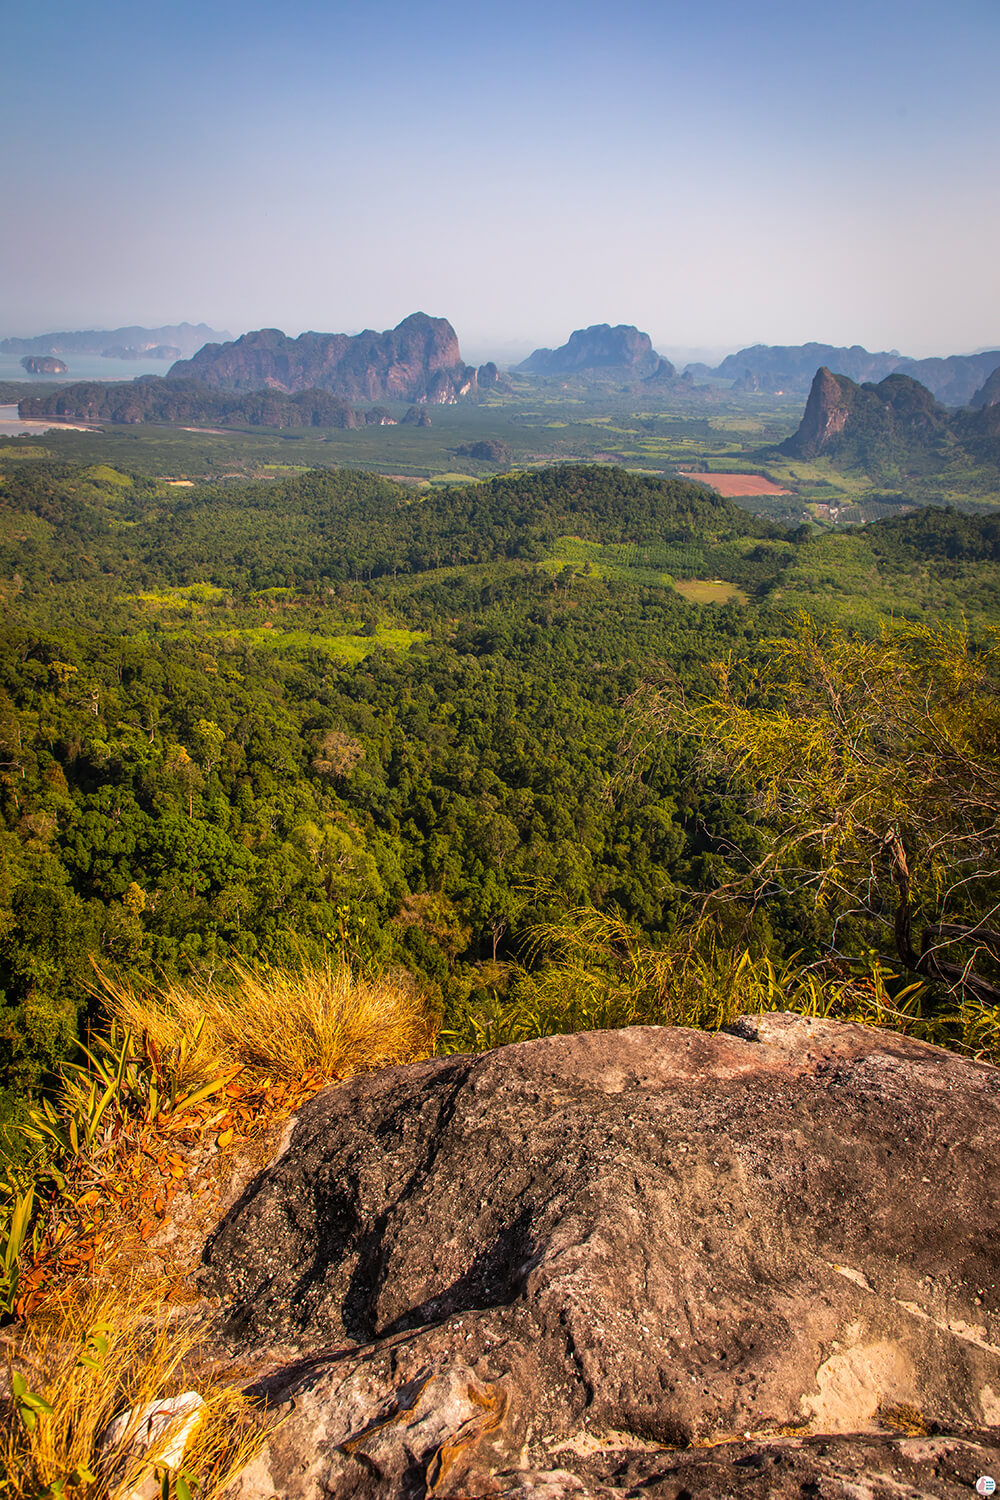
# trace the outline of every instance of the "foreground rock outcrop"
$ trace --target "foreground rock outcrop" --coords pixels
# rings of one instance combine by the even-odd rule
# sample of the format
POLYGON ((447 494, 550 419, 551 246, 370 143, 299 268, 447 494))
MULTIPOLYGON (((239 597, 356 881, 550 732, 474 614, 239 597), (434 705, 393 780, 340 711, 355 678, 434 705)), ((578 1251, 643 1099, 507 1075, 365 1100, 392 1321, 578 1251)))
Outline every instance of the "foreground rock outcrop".
POLYGON ((276 1161, 250 1184, 205 1249, 205 1288, 220 1297, 225 1340, 256 1372, 255 1390, 288 1415, 241 1483, 241 1496, 470 1495, 838 1495, 967 1494, 978 1473, 1000 1464, 1000 1247, 1000 1077, 995 1070, 893 1035, 788 1015, 746 1019, 732 1036, 650 1028, 543 1039, 480 1056, 431 1060, 330 1089, 301 1110, 276 1161))

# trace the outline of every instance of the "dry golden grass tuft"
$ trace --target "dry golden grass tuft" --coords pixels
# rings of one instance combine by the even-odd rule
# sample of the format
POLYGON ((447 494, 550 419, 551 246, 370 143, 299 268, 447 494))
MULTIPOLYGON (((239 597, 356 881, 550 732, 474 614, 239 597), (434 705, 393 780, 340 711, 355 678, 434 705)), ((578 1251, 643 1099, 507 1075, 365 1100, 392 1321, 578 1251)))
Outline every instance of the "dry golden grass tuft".
POLYGON ((187 1290, 186 1267, 172 1238, 169 1251, 147 1254, 178 1192, 188 1194, 187 1219, 181 1212, 181 1249, 226 1187, 233 1154, 251 1154, 271 1129, 329 1082, 428 1054, 436 1036, 421 995, 406 975, 364 978, 332 960, 288 970, 232 964, 216 984, 138 985, 111 975, 97 974, 109 1027, 89 1040, 84 1064, 66 1066, 56 1095, 33 1112, 30 1134, 37 1154, 0 1186, 8 1198, 6 1222, 0 1214, 0 1315, 20 1320, 7 1333, 11 1399, 0 1427, 0 1493, 12 1500, 126 1500, 163 1465, 170 1430, 138 1452, 133 1440, 143 1409, 184 1391, 195 1392, 205 1403, 162 1492, 175 1500, 214 1500, 263 1441, 261 1422, 240 1391, 199 1370, 193 1355, 203 1331, 191 1314, 177 1312, 187 1290), (128 1409, 135 1414, 113 1452, 99 1442, 109 1423, 128 1409))
POLYGON ((15 1396, 0 1433, 0 1472, 4 1477, 4 1495, 12 1500, 36 1500, 42 1496, 72 1496, 76 1500, 121 1500, 170 1463, 169 1494, 176 1497, 195 1492, 201 1500, 215 1500, 261 1447, 266 1431, 259 1413, 241 1393, 198 1367, 192 1357, 202 1331, 194 1320, 181 1323, 165 1315, 155 1289, 111 1288, 90 1284, 74 1298, 35 1316, 21 1331, 9 1364, 15 1396), (180 1455, 168 1453, 178 1428, 167 1426, 145 1447, 136 1442, 142 1410, 185 1391, 194 1391, 204 1403, 180 1455), (113 1445, 101 1442, 110 1422, 129 1410, 133 1414, 113 1445))
MULTIPOLYGON (((419 993, 407 976, 359 977, 341 963, 302 963, 293 971, 232 964, 216 984, 141 985, 99 973, 108 1031, 90 1038, 84 1065, 66 1065, 55 1097, 34 1111, 29 1131, 37 1155, 0 1189, 0 1270, 13 1261, 0 1286, 0 1314, 29 1315, 84 1276, 132 1274, 180 1193, 187 1240, 219 1201, 233 1170, 233 1157, 250 1158, 274 1127, 330 1082, 429 1054, 436 1032, 419 993)), ((169 1270, 183 1281, 185 1262, 177 1249, 169 1270)))
POLYGON ((433 1050, 434 1032, 416 985, 403 973, 366 978, 329 958, 322 963, 305 963, 292 970, 232 963, 224 970, 221 983, 174 983, 158 989, 100 973, 100 993, 110 1015, 135 1035, 146 1037, 159 1057, 171 1059, 181 1087, 197 1087, 237 1066, 276 1078, 297 1078, 311 1072, 331 1080, 415 1059, 433 1050))

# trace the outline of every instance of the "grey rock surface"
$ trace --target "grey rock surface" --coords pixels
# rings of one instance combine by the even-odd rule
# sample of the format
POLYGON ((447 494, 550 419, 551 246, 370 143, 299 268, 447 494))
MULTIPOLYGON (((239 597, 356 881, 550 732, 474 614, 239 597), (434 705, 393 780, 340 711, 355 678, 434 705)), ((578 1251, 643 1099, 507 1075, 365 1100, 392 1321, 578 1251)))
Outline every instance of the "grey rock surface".
POLYGON ((204 1282, 222 1301, 224 1338, 257 1372, 256 1391, 288 1416, 238 1490, 242 1499, 369 1495, 840 1495, 965 1494, 984 1464, 1000 1465, 1000 1247, 1000 1077, 996 1070, 885 1032, 791 1016, 748 1017, 733 1035, 650 1028, 542 1039, 479 1056, 437 1059, 350 1082, 321 1094, 301 1111, 281 1156, 249 1185, 206 1248, 204 1282))

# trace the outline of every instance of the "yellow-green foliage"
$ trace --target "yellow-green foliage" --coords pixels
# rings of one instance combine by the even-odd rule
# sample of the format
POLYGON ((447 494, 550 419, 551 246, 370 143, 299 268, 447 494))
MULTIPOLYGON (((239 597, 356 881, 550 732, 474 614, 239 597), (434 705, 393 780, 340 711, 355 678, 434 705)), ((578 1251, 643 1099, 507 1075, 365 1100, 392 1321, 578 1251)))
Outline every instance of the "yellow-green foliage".
POLYGON ((130 600, 134 600, 144 606, 150 611, 175 609, 186 604, 199 604, 204 605, 222 603, 227 597, 226 590, 206 582, 199 582, 181 587, 160 589, 124 596, 130 600))
POLYGON ((180 1500, 187 1493, 214 1500, 261 1446, 263 1430, 246 1398, 210 1373, 199 1372, 191 1359, 202 1330, 190 1319, 181 1322, 160 1307, 156 1292, 91 1287, 71 1302, 33 1317, 19 1330, 10 1365, 15 1400, 0 1433, 0 1466, 3 1494, 11 1500, 69 1500, 119 1500, 163 1470, 161 1460, 173 1433, 168 1429, 141 1451, 132 1451, 138 1420, 128 1425, 114 1448, 102 1448, 100 1440, 113 1418, 184 1391, 195 1391, 206 1403, 184 1449, 180 1466, 168 1475, 168 1492, 180 1500))
POLYGON ((656 948, 620 916, 585 908, 569 913, 565 921, 536 928, 528 966, 513 971, 504 993, 495 993, 487 1006, 467 1007, 438 1038, 441 1051, 479 1050, 542 1036, 641 1025, 681 1026, 713 1031, 730 1025, 741 1015, 782 1010, 894 1030, 989 1061, 1000 1062, 1000 1015, 973 1001, 944 1013, 926 1010, 929 992, 923 983, 907 983, 876 962, 854 976, 825 963, 805 963, 799 954, 777 964, 761 950, 728 940, 710 918, 695 922, 664 947, 656 948))
POLYGON ((131 489, 133 482, 132 477, 118 471, 106 464, 97 464, 82 470, 83 477, 91 481, 100 488, 131 489))
POLYGON ((695 579, 675 579, 673 587, 685 598, 694 603, 726 603, 731 601, 743 604, 747 602, 747 595, 734 585, 723 582, 695 579))
POLYGON ((669 688, 645 695, 641 705, 654 734, 682 732, 702 742, 702 765, 727 772, 732 790, 743 798, 769 848, 743 881, 733 882, 724 895, 759 900, 768 887, 810 891, 823 920, 836 921, 845 940, 853 933, 856 957, 865 947, 887 952, 910 972, 946 983, 957 1001, 1000 999, 992 974, 1000 949, 993 918, 1000 895, 1000 822, 997 815, 997 787, 1000 783, 1000 648, 995 631, 981 648, 962 629, 887 628, 873 641, 803 619, 792 638, 769 643, 754 664, 719 664, 716 696, 691 706, 669 688))
POLYGON ((120 1026, 151 1044, 181 1088, 196 1088, 236 1067, 250 1068, 274 1077, 297 1078, 310 1071, 326 1078, 343 1077, 424 1056, 433 1046, 433 1034, 421 996, 407 976, 395 973, 371 979, 355 974, 347 966, 329 958, 321 963, 302 962, 296 970, 232 963, 212 982, 171 983, 160 988, 101 975, 102 996, 109 1013, 120 1026))
POLYGON ((374 635, 365 638, 346 629, 339 634, 293 629, 285 630, 260 627, 235 627, 217 630, 207 629, 201 633, 209 639, 276 651, 315 651, 347 663, 358 663, 380 647, 402 653, 426 638, 426 633, 392 627, 378 626, 374 635))
MULTIPOLYGON (((62 1258, 113 1250, 115 1224, 134 1230, 145 1216, 163 1214, 171 1189, 152 1174, 152 1162, 173 1180, 177 1129, 196 1135, 240 1100, 242 1126, 250 1128, 292 1110, 327 1082, 427 1055, 433 1049, 435 1026, 415 985, 405 973, 362 978, 340 961, 303 962, 294 970, 231 964, 215 982, 176 983, 159 988, 102 974, 98 991, 109 1019, 106 1029, 90 1038, 83 1064, 65 1064, 54 1097, 41 1100, 23 1130, 34 1151, 29 1163, 7 1164, 0 1186, 0 1314, 21 1313, 66 1283, 62 1258)), ((234 1131, 220 1129, 228 1143, 234 1131)))

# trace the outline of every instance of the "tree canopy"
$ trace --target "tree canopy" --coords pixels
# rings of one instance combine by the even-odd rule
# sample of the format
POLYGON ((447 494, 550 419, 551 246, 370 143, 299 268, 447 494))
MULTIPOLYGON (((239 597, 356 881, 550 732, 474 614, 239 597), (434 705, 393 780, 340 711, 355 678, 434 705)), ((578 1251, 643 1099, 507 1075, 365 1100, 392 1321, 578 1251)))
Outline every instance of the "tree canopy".
POLYGON ((739 874, 716 889, 711 901, 735 900, 750 914, 777 894, 806 894, 819 919, 816 940, 834 954, 882 957, 962 998, 998 1004, 997 965, 1000 949, 1000 646, 995 635, 978 647, 963 630, 886 626, 876 639, 860 638, 804 618, 790 637, 763 642, 747 662, 717 664, 715 694, 691 705, 670 685, 644 694, 644 710, 659 731, 693 734, 701 746, 701 768, 726 775, 731 793, 743 799, 761 840, 739 874))

